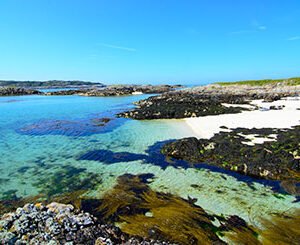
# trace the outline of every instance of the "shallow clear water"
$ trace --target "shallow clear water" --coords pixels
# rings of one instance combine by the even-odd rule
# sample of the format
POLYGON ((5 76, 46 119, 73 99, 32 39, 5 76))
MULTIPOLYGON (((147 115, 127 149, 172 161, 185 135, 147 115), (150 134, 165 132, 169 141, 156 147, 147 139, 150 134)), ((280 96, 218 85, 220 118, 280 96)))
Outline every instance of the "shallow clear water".
POLYGON ((76 183, 82 181, 84 186, 90 189, 90 195, 101 195, 116 183, 116 178, 125 173, 137 174, 142 173, 152 173, 156 176, 150 185, 155 190, 169 192, 185 198, 189 196, 198 199, 197 204, 210 212, 220 214, 235 214, 239 215, 248 221, 255 222, 256 218, 270 214, 300 207, 293 196, 275 192, 271 189, 279 184, 274 182, 270 183, 254 181, 239 175, 234 175, 212 168, 204 167, 200 169, 189 168, 183 164, 174 165, 166 163, 156 151, 160 148, 158 142, 194 135, 182 120, 139 121, 127 119, 118 119, 113 116, 118 112, 132 107, 132 102, 145 98, 146 94, 137 96, 109 97, 51 96, 34 96, 0 97, 0 199, 34 195, 47 192, 53 194, 68 191, 65 186, 76 189, 76 183), (101 126, 97 120, 104 117, 113 118, 106 126, 101 126))

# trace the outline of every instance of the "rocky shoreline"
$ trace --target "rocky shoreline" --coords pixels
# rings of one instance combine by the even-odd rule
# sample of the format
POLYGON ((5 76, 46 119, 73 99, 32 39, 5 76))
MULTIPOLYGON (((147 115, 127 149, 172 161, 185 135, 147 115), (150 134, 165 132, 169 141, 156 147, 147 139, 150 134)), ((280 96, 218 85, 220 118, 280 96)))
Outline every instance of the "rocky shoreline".
POLYGON ((0 220, 0 240, 2 244, 89 244, 103 245, 118 244, 137 244, 150 245, 154 244, 159 245, 166 245, 172 243, 155 240, 146 239, 139 237, 130 236, 124 233, 116 226, 102 223, 95 217, 88 213, 75 209, 73 205, 53 202, 45 206, 41 203, 32 204, 28 203, 22 207, 17 208, 17 210, 13 212, 4 214, 0 220))
MULTIPOLYGON (((97 96, 101 97, 110 96, 120 96, 142 94, 159 94, 169 92, 184 87, 180 85, 116 85, 114 86, 106 86, 102 87, 92 86, 83 86, 76 88, 72 88, 68 90, 61 90, 50 92, 43 92, 33 89, 26 88, 20 87, 0 87, 0 96, 5 96, 26 95, 35 95, 33 94, 50 96, 55 95, 69 95, 92 96, 97 96)), ((49 87, 41 87, 44 89, 49 87)))
POLYGON ((238 113, 244 110, 248 110, 247 108, 239 107, 227 107, 223 105, 223 103, 236 104, 246 104, 253 100, 262 99, 269 102, 281 99, 281 98, 291 96, 300 96, 300 86, 273 85, 259 86, 238 85, 224 86, 214 84, 188 89, 166 93, 136 102, 137 108, 120 114, 121 117, 131 118, 139 120, 150 119, 164 119, 181 118, 194 117, 232 113, 238 113))
MULTIPOLYGON (((184 160, 193 164, 199 164, 204 163, 258 178, 273 180, 289 181, 295 183, 299 182, 300 170, 300 158, 298 150, 298 141, 300 133, 300 127, 298 126, 291 129, 272 129, 268 128, 258 129, 251 129, 241 128, 233 129, 229 132, 221 132, 208 139, 198 139, 194 137, 181 139, 174 142, 168 143, 162 147, 161 152, 167 157, 177 159, 184 160), (271 141, 267 141, 262 144, 248 144, 251 140, 247 139, 246 135, 254 135, 261 138, 271 139, 271 141), (272 135, 276 135, 277 139, 273 141, 272 135)), ((294 195, 300 195, 300 188, 295 186, 294 195)))
POLYGON ((268 219, 260 219, 263 225, 262 227, 248 223, 238 215, 219 215, 206 211, 200 206, 196 205, 197 199, 189 197, 185 199, 169 193, 157 192, 151 189, 149 184, 154 176, 150 174, 133 175, 125 174, 118 177, 117 184, 100 198, 90 198, 84 195, 84 191, 62 194, 52 197, 52 201, 45 202, 41 196, 33 197, 22 200, 1 201, 3 215, 0 219, 0 241, 4 244, 92 244, 101 245, 124 244, 132 245, 205 244, 221 245, 226 244, 267 244, 276 237, 277 242, 287 241, 281 244, 294 244, 299 238, 299 232, 297 232, 300 222, 299 210, 291 210, 281 215, 276 215, 268 219))
POLYGON ((36 90, 30 89, 21 88, 5 87, 0 87, 0 96, 12 96, 29 95, 39 95, 44 94, 41 92, 36 90))
POLYGON ((83 96, 119 96, 137 94, 158 94, 168 92, 183 87, 180 85, 117 85, 115 86, 108 86, 104 88, 100 89, 96 88, 89 88, 82 90, 75 90, 63 91, 49 92, 45 94, 47 95, 73 95, 75 94, 83 96))
MULTIPOLYGON (((225 128, 209 139, 185 138, 169 143, 162 147, 161 152, 168 158, 187 161, 192 165, 204 163, 257 178, 273 180, 288 181, 293 188, 288 188, 288 191, 294 195, 300 195, 300 190, 297 184, 300 180, 300 159, 298 150, 299 126, 287 129, 265 128, 258 129, 254 128, 225 128), (251 143, 247 136, 253 135, 257 138, 263 139, 267 138, 266 142, 259 144, 251 143)), ((236 85, 227 86, 215 85, 211 85, 166 93, 137 102, 137 107, 133 110, 121 113, 117 116, 136 119, 138 120, 184 118, 237 113, 244 111, 248 111, 250 117, 251 112, 259 109, 269 110, 283 110, 284 106, 271 106, 267 109, 251 104, 252 100, 262 100, 265 102, 270 102, 277 101, 286 97, 294 97, 300 95, 300 86, 290 86, 279 84, 262 86, 236 85)))

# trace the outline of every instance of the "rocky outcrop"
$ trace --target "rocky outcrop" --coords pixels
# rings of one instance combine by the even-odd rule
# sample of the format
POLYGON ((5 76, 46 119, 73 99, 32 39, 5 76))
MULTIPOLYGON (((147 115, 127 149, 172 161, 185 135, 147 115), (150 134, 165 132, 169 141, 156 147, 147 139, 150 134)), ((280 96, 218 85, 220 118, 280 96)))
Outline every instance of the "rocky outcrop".
POLYGON ((151 97, 145 100, 142 100, 136 103, 137 107, 136 109, 119 114, 119 116, 132 118, 140 120, 145 119, 157 119, 180 118, 194 117, 230 113, 237 113, 248 109, 240 107, 226 107, 221 103, 240 104, 247 104, 249 101, 257 99, 262 99, 266 101, 271 101, 278 100, 283 97, 300 95, 300 86, 263 86, 259 87, 251 86, 230 86, 208 85, 184 90, 165 93, 161 95, 151 97))
POLYGON ((84 96, 116 96, 129 95, 142 93, 145 94, 152 94, 163 93, 171 91, 181 87, 183 86, 178 85, 158 85, 154 86, 150 85, 118 85, 114 86, 108 86, 104 88, 90 88, 78 90, 59 91, 51 92, 46 93, 46 95, 71 95, 76 94, 84 96))
POLYGON ((132 118, 140 120, 147 119, 163 119, 182 118, 203 116, 210 115, 215 115, 229 113, 238 113, 242 111, 247 109, 239 107, 227 107, 222 105, 222 103, 240 103, 245 101, 241 96, 235 97, 228 95, 220 97, 212 96, 208 96, 204 94, 196 94, 183 91, 177 91, 179 92, 166 93, 158 96, 154 96, 147 99, 137 102, 137 108, 131 111, 124 112, 118 115, 122 117, 132 118))
MULTIPOLYGON (((215 135, 210 139, 185 138, 167 144, 162 147, 161 152, 166 156, 170 158, 184 160, 193 164, 199 164, 204 163, 258 178, 274 180, 280 180, 299 181, 300 171, 299 143, 300 131, 300 125, 291 129, 246 129, 242 128, 234 129, 230 132, 221 132, 215 135), (250 145, 246 144, 249 140, 244 135, 257 135, 260 137, 267 137, 273 134, 277 134, 277 141, 271 141, 260 144, 250 145)), ((300 195, 300 188, 297 193, 300 195)))
POLYGON ((2 244, 87 244, 96 244, 100 245, 111 244, 142 244, 146 245, 155 244, 169 244, 171 243, 144 239, 135 237, 131 237, 124 233, 118 228, 112 225, 106 224, 101 224, 97 218, 88 213, 85 213, 75 209, 72 205, 68 205, 54 202, 46 206, 40 203, 34 204, 27 204, 23 207, 18 208, 15 212, 4 214, 0 220, 0 239, 2 244))
POLYGON ((16 87, 0 87, 0 96, 8 96, 25 95, 33 95, 44 94, 41 92, 36 90, 20 88, 16 87))

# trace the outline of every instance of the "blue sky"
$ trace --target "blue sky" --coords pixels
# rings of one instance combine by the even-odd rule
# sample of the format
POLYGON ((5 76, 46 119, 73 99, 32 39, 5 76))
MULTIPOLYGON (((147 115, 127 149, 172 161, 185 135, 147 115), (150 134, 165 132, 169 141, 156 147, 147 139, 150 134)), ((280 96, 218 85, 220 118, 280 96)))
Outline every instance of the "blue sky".
POLYGON ((272 78, 300 76, 300 0, 250 0, 246 1, 228 0, 75 0, 0 0, 0 79, 32 80, 69 79, 100 81, 108 83, 161 83, 165 82, 184 83, 203 83, 217 81, 229 81, 245 79, 272 78))

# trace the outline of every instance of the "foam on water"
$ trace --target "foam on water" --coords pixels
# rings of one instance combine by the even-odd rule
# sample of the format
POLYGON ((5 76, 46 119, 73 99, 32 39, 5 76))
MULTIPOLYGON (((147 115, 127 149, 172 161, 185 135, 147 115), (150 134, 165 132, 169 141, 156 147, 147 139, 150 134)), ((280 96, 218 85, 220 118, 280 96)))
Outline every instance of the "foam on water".
MULTIPOLYGON (((199 169, 169 166, 160 166, 149 157, 149 147, 154 145, 159 141, 164 141, 193 135, 192 131, 188 128, 183 120, 165 120, 145 121, 125 120, 122 124, 118 124, 112 130, 91 134, 75 136, 71 134, 43 134, 39 135, 18 133, 19 129, 27 125, 34 124, 48 120, 80 120, 100 117, 110 115, 121 109, 127 109, 132 107, 132 102, 146 97, 144 94, 135 96, 113 97, 102 98, 71 96, 56 96, 50 97, 42 96, 0 97, 0 191, 0 195, 2 199, 13 193, 19 197, 34 195, 44 191, 44 185, 48 183, 54 184, 50 178, 57 175, 64 179, 80 176, 89 178, 89 174, 96 174, 101 176, 102 182, 89 188, 91 195, 101 195, 115 185, 117 177, 125 173, 137 174, 144 173, 152 173, 156 176, 150 185, 154 190, 173 193, 185 198, 189 196, 196 198, 199 205, 208 211, 219 214, 236 214, 251 222, 261 217, 275 212, 283 212, 291 208, 299 208, 300 204, 295 202, 295 197, 276 193, 272 190, 271 185, 243 180, 243 177, 232 175, 204 167, 199 169), (102 162, 87 153, 93 154, 100 150, 110 156, 116 153, 122 153, 124 157, 131 161, 125 162, 114 160, 109 163, 102 162), (5 103, 12 100, 16 103, 5 103)), ((58 185, 66 182, 56 179, 58 185)))

